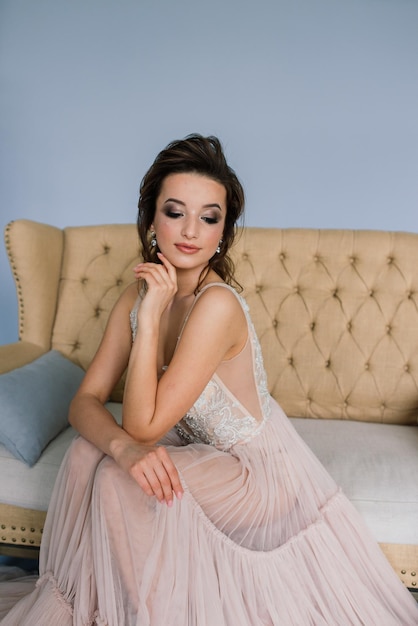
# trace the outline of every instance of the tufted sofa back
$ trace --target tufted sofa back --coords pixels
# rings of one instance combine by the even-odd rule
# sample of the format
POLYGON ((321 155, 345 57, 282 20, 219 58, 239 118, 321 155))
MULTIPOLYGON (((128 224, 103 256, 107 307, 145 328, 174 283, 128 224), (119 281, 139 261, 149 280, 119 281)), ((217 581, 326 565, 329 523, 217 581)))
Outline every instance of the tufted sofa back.
POLYGON ((418 234, 369 231, 297 229, 250 229, 246 231, 235 249, 238 278, 245 287, 245 293, 262 346, 271 392, 290 416, 348 419, 392 423, 416 423, 418 414, 418 234))
MULTIPOLYGON (((271 392, 290 416, 346 419, 405 424, 417 422, 418 408, 418 234, 373 231, 245 228, 233 250, 239 281, 242 285, 262 347, 271 392)), ((139 257, 135 225, 113 225, 73 227, 62 230, 21 219, 6 227, 6 243, 18 291, 20 339, 58 350, 86 369, 97 348, 110 311, 117 297, 132 280, 132 268, 139 257)), ((122 382, 113 397, 121 399, 122 382)))

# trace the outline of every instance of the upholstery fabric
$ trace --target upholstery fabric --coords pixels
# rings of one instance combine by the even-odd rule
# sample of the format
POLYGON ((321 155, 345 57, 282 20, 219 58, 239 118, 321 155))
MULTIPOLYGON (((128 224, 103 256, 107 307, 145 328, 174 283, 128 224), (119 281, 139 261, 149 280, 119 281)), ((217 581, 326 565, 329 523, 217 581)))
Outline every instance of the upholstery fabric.
POLYGON ((418 239, 417 234, 371 231, 292 229, 261 229, 251 228, 244 233, 235 249, 238 279, 245 287, 245 293, 262 346, 272 394, 290 416, 341 419, 406 424, 417 424, 418 408, 418 239))
POLYGON ((69 360, 56 351, 51 351, 29 364, 0 376, 0 440, 12 454, 30 466, 36 462, 47 444, 62 430, 68 425, 67 416, 70 402, 84 375, 84 371, 69 360))
MULTIPOLYGON (((238 280, 242 284, 262 346, 271 392, 290 416, 329 418, 416 425, 418 412, 418 262, 418 236, 413 234, 370 231, 250 228, 245 230, 234 249, 238 280)), ((85 369, 98 345, 111 309, 118 296, 132 280, 132 268, 138 259, 137 233, 134 224, 65 228, 65 243, 59 300, 52 345, 85 369)))
MULTIPOLYGON (((65 243, 58 305, 52 340, 53 347, 82 367, 86 369, 97 349, 104 331, 108 317, 114 304, 127 285, 133 282, 133 268, 139 260, 138 236, 134 225, 105 225, 101 226, 66 228, 64 232, 65 243), (77 302, 76 309, 73 302, 77 302)), ((111 398, 117 400, 122 400, 121 384, 111 398)))
POLYGON ((294 418, 292 422, 298 432, 343 490, 360 513, 377 540, 381 542, 418 544, 418 524, 412 524, 411 520, 418 520, 418 482, 415 478, 418 474, 418 427, 367 423, 357 423, 344 420, 325 420, 294 418))
POLYGON ((15 282, 18 299, 19 327, 19 339, 39 345, 45 353, 51 346, 51 337, 57 303, 64 235, 62 230, 52 226, 28 220, 18 220, 8 224, 5 230, 5 244, 15 282))

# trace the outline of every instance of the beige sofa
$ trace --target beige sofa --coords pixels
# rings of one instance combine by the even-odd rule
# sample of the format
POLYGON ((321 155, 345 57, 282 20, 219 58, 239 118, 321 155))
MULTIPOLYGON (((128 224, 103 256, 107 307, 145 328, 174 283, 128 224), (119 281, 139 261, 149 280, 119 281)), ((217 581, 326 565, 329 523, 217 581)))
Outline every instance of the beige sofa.
MULTIPOLYGON (((290 417, 295 427, 355 504, 405 585, 416 589, 418 564, 418 234, 367 231, 245 228, 234 249, 238 279, 242 284, 263 349, 270 390, 290 417)), ((9 371, 33 360, 53 348, 86 369, 95 351, 113 303, 132 278, 132 269, 139 254, 135 225, 109 225, 60 229, 25 219, 9 223, 4 236, 17 291, 19 315, 19 343, 0 347, 0 372, 9 371)), ((31 469, 0 446, 0 552, 39 546, 44 518, 58 466, 75 432, 68 427, 48 445, 38 462, 31 469)), ((120 418, 121 383, 111 399, 110 408, 120 418)))

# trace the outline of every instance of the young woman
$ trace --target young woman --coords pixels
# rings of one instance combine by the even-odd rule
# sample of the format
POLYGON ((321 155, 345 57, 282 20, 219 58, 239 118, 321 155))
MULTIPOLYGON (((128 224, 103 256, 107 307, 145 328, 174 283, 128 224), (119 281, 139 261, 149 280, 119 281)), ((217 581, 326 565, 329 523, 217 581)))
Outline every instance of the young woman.
POLYGON ((102 343, 71 406, 70 421, 79 432, 62 465, 50 507, 41 551, 39 579, 36 588, 20 600, 1 624, 151 626, 406 625, 418 624, 418 610, 408 591, 401 584, 347 499, 296 433, 275 401, 268 394, 261 352, 245 302, 234 287, 233 267, 228 255, 245 199, 240 182, 227 164, 218 139, 194 135, 171 144, 160 153, 141 183, 138 223, 144 261, 134 269, 135 278, 114 307, 102 343), (106 399, 127 366, 122 426, 118 426, 105 407, 106 399))

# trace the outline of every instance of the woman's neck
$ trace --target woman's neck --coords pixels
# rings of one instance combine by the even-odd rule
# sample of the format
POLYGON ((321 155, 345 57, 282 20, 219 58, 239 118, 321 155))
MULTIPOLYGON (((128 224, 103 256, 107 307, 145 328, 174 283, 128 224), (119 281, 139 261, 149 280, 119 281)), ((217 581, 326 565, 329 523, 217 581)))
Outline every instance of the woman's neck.
POLYGON ((177 281, 178 289, 175 297, 182 298, 193 295, 194 295, 198 286, 203 286, 209 282, 213 282, 221 279, 209 266, 196 272, 177 270, 177 281))

